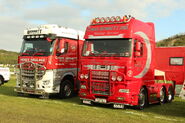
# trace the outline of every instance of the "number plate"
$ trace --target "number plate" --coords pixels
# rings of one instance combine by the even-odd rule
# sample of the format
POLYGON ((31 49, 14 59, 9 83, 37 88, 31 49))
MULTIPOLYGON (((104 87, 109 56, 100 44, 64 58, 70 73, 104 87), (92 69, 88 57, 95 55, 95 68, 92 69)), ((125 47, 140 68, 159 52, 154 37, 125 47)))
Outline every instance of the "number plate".
POLYGON ((124 109, 124 105, 122 104, 114 104, 113 107, 115 108, 119 108, 124 109))
POLYGON ((96 97, 95 102, 102 103, 107 103, 107 100, 102 98, 97 98, 96 97))
POLYGON ((86 100, 81 101, 85 104, 91 104, 91 101, 87 100, 86 100))

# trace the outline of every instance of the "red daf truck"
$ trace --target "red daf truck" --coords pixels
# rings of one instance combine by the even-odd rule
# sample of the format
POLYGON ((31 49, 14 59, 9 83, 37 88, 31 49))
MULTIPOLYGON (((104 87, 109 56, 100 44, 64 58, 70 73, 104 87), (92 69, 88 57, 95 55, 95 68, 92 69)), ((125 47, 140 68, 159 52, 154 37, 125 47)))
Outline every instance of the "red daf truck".
POLYGON ((23 42, 21 51, 18 60, 17 82, 16 84, 15 91, 22 94, 31 94, 40 95, 44 98, 47 98, 50 94, 54 94, 58 93, 61 98, 71 97, 76 90, 77 92, 77 87, 79 86, 79 82, 77 82, 77 75, 79 67, 79 62, 80 52, 82 47, 84 34, 83 32, 68 28, 61 27, 57 25, 51 25, 42 25, 36 28, 31 28, 24 31, 23 42))
POLYGON ((86 28, 85 37, 84 35, 85 41, 83 47, 82 55, 81 59, 79 77, 81 85, 80 87, 79 96, 83 103, 87 104, 98 103, 109 104, 113 104, 113 108, 124 108, 125 105, 138 107, 139 109, 143 109, 147 104, 171 102, 174 97, 174 83, 166 83, 165 76, 164 72, 156 69, 155 60, 155 37, 154 24, 149 22, 146 23, 138 20, 133 17, 129 16, 124 16, 122 17, 118 16, 116 17, 96 18, 92 20, 91 24, 86 28))

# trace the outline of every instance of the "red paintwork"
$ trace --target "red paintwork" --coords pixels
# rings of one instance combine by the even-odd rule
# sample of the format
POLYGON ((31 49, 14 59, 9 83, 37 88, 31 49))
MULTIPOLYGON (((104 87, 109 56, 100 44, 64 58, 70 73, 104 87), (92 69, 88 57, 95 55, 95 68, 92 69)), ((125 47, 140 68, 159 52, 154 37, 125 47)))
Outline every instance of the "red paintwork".
MULTIPOLYGON (((78 71, 79 65, 79 61, 82 47, 83 43, 83 41, 81 40, 76 40, 65 38, 57 38, 54 45, 54 50, 52 54, 53 55, 47 56, 20 56, 26 54, 20 54, 18 57, 18 64, 31 61, 34 63, 36 63, 42 65, 47 69, 45 70, 54 69, 59 69, 72 68, 76 68, 78 71), (59 56, 56 55, 56 50, 59 45, 59 40, 61 41, 68 42, 68 49, 67 53, 63 54, 62 54, 59 56), (75 59, 70 59, 70 58, 74 58, 75 59)), ((76 82, 77 77, 75 75, 74 80, 74 86, 76 82)), ((76 91, 77 87, 75 85, 74 88, 76 91)))
POLYGON ((87 27, 84 39, 88 39, 93 36, 103 37, 114 36, 123 36, 120 38, 129 38, 133 39, 132 42, 132 57, 100 57, 86 56, 82 56, 81 61, 81 70, 79 74, 88 74, 90 78, 86 79, 81 79, 79 75, 79 81, 80 80, 82 85, 86 85, 87 89, 81 88, 79 94, 79 95, 82 100, 90 100, 95 101, 96 98, 103 98, 107 100, 107 103, 119 103, 127 105, 138 105, 138 96, 141 88, 144 87, 147 89, 148 98, 150 103, 154 103, 158 102, 161 87, 164 86, 168 90, 169 86, 172 86, 172 84, 159 83, 155 83, 155 78, 154 74, 155 64, 155 40, 154 23, 148 23, 142 22, 136 19, 132 18, 129 22, 125 23, 117 24, 107 24, 91 25, 87 27), (88 65, 95 65, 116 66, 120 66, 117 71, 109 70, 93 70, 86 67, 88 65), (134 40, 140 41, 143 45, 143 53, 142 57, 134 57, 134 44, 135 46, 134 40), (109 79, 106 81, 97 80, 93 79, 93 75, 99 72, 105 72, 109 73, 109 79), (109 86, 109 91, 107 95, 94 93, 93 94, 92 90, 97 91, 94 86, 102 86, 99 88, 102 92, 106 90, 104 89, 105 83, 109 86), (151 60, 148 71, 143 76, 139 78, 135 77, 137 75, 142 72, 146 68, 146 64, 148 59, 148 54, 152 55, 151 56, 151 60), (112 75, 115 71, 118 76, 122 76, 123 80, 120 82, 111 80, 112 75), (148 48, 145 39, 137 34, 134 34, 137 32, 143 32, 148 37, 150 45, 148 48), (129 89, 129 93, 120 93, 118 89, 129 89), (127 76, 127 72, 131 70, 133 72, 133 76, 127 76), (119 96, 123 98, 123 100, 118 100, 119 96), (152 53, 148 53, 150 48, 152 53))
POLYGON ((181 57, 185 58, 185 51, 185 47, 158 47, 158 49, 157 47, 155 51, 156 53, 156 63, 157 63, 156 65, 157 69, 164 71, 165 71, 167 81, 168 80, 177 82, 175 83, 181 85, 182 85, 185 79, 185 59, 184 59, 183 63, 184 61, 183 65, 170 65, 170 57, 181 57))

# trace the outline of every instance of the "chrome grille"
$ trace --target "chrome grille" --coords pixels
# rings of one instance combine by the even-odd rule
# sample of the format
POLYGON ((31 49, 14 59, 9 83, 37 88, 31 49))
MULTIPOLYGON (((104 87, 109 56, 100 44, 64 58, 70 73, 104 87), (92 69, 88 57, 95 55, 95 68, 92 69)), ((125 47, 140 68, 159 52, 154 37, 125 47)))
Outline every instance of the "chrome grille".
POLYGON ((92 78, 94 80, 104 80, 108 81, 109 79, 109 72, 105 71, 92 71, 91 79, 92 78))
POLYGON ((42 79, 43 75, 44 75, 46 70, 44 66, 42 65, 31 62, 26 62, 22 64, 20 64, 20 71, 21 83, 22 87, 30 88, 34 88, 35 86, 35 82, 38 80, 42 79))
POLYGON ((110 93, 110 85, 109 80, 110 72, 108 71, 102 71, 92 70, 91 73, 91 87, 92 93, 97 94, 105 95, 109 95, 110 93))

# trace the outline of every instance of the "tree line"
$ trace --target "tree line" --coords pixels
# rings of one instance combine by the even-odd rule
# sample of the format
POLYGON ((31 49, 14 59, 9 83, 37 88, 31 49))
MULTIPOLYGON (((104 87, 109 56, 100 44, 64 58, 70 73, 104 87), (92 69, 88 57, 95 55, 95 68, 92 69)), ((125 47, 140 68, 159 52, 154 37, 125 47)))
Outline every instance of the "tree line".
POLYGON ((17 60, 18 54, 17 52, 8 51, 4 50, 0 50, 0 64, 17 64, 17 60))
POLYGON ((164 47, 179 46, 185 46, 185 34, 183 33, 181 34, 177 34, 173 36, 166 39, 162 40, 158 42, 156 42, 157 47, 164 47))

